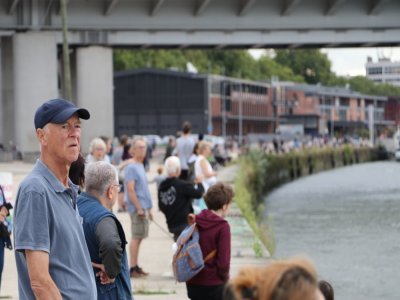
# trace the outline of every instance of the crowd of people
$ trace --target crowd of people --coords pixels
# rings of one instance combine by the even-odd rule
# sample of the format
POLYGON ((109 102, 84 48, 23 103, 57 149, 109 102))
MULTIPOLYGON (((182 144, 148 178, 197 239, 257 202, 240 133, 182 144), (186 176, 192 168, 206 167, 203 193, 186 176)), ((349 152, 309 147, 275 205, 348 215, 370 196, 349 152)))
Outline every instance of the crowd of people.
MULTIPOLYGON (((95 138, 90 143, 87 156, 82 155, 80 146, 81 122, 90 118, 90 112, 63 99, 54 99, 43 103, 36 111, 34 118, 35 132, 40 145, 40 156, 33 169, 20 184, 14 211, 14 237, 20 299, 132 299, 131 279, 149 276, 138 260, 141 243, 149 236, 149 223, 153 218, 153 206, 146 171, 152 148, 143 137, 121 136, 117 147, 113 149, 111 139, 104 137, 95 138), (120 222, 112 209, 116 202, 120 212, 129 212, 131 233, 128 239, 120 222)), ((168 229, 176 241, 189 223, 195 222, 200 236, 199 243, 203 254, 215 252, 212 258, 204 262, 204 268, 186 283, 188 299, 255 299, 287 300, 304 299, 333 299, 333 290, 328 282, 318 282, 315 268, 309 261, 302 259, 278 261, 267 266, 245 268, 235 278, 230 279, 231 236, 229 223, 225 220, 234 196, 233 188, 217 181, 217 174, 210 161, 213 146, 208 142, 200 139, 196 142, 191 135, 191 124, 185 121, 180 138, 170 138, 166 150, 163 167, 159 167, 157 176, 152 180, 157 183, 158 207, 165 216, 168 229)), ((6 218, 11 208, 0 193, 0 221, 6 218)), ((4 246, 7 242, 0 237, 0 241, 4 246)))

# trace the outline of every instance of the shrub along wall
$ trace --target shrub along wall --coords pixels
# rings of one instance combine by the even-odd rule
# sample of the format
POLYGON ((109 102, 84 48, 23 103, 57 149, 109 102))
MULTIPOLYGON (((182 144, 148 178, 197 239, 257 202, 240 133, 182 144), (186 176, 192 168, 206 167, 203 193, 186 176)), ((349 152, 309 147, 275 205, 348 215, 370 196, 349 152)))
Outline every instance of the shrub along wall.
POLYGON ((273 233, 268 229, 263 221, 263 217, 265 213, 264 202, 265 196, 274 189, 285 183, 289 182, 303 176, 314 174, 323 171, 354 164, 387 159, 388 157, 385 149, 381 147, 371 148, 354 148, 349 145, 338 148, 313 149, 285 154, 275 155, 268 155, 258 151, 251 151, 240 160, 240 172, 237 177, 235 183, 236 202, 253 230, 271 253, 274 253, 273 233))

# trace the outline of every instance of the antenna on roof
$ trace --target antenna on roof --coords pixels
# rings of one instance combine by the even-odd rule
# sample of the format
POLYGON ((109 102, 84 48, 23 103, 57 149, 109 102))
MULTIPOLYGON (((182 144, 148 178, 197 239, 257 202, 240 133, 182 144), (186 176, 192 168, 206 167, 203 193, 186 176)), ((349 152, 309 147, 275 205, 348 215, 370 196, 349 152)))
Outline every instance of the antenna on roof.
POLYGON ((390 51, 388 55, 385 54, 385 49, 383 49, 377 48, 377 53, 378 61, 391 61, 392 53, 392 48, 389 48, 389 52, 390 51))

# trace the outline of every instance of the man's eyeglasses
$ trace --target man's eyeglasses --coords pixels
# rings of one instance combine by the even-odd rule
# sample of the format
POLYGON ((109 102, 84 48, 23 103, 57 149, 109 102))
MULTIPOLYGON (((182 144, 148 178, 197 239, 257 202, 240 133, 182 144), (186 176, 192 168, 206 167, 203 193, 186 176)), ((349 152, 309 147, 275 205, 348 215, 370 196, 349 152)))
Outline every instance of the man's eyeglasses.
POLYGON ((111 186, 116 187, 117 187, 117 191, 120 192, 122 187, 122 185, 120 184, 114 184, 111 186))

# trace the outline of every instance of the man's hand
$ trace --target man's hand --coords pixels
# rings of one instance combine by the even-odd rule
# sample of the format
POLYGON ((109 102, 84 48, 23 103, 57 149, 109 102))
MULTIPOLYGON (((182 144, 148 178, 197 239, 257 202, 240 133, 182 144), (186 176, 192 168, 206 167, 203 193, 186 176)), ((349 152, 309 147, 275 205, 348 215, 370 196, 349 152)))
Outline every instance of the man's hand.
POLYGON ((152 210, 150 209, 148 209, 148 217, 150 221, 153 221, 153 217, 152 210))
POLYGON ((197 175, 194 181, 195 184, 201 183, 203 180, 203 176, 199 175, 197 175))
POLYGON ((145 211, 141 208, 139 209, 137 209, 137 215, 141 218, 145 218, 145 211))
POLYGON ((0 211, 0 222, 4 222, 8 214, 8 211, 6 207, 4 206, 3 206, 0 211))
POLYGON ((101 270, 96 273, 96 277, 99 277, 100 281, 100 283, 104 285, 107 284, 113 283, 115 280, 115 278, 109 278, 105 270, 104 265, 105 264, 101 264, 93 263, 92 261, 92 266, 101 270))

